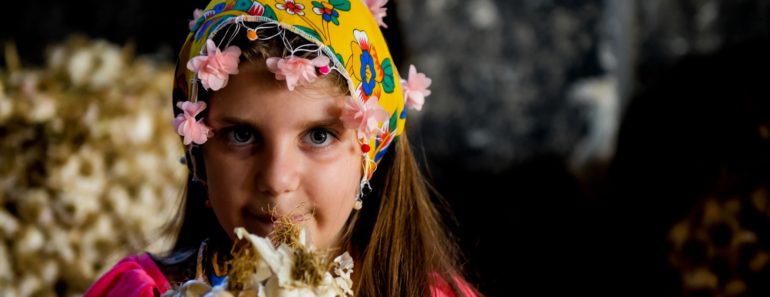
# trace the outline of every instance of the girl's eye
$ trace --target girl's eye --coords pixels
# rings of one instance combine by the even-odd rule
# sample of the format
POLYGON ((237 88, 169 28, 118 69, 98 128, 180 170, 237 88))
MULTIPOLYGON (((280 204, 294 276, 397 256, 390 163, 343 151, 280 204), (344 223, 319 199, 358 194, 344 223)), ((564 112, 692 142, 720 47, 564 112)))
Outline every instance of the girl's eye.
POLYGON ((228 138, 233 144, 240 145, 244 145, 254 143, 255 139, 254 133, 248 129, 242 128, 235 128, 227 132, 228 138))
POLYGON ((322 147, 327 146, 333 141, 335 136, 329 131, 325 129, 317 128, 312 130, 308 133, 307 133, 304 140, 313 146, 318 147, 322 147))

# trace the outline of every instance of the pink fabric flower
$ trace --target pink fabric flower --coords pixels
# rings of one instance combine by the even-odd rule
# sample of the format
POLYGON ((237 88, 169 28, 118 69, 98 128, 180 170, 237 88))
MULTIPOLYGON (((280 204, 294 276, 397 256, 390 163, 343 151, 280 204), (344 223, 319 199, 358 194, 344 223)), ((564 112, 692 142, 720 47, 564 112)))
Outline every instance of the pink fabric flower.
POLYGON ((317 77, 316 72, 316 68, 328 67, 330 60, 328 57, 321 55, 311 60, 291 55, 285 58, 270 57, 266 61, 268 69, 275 74, 275 78, 278 80, 286 80, 288 89, 293 91, 296 85, 302 86, 312 83, 317 77))
POLYGON ((236 46, 229 46, 223 53, 210 38, 206 42, 207 50, 205 55, 200 55, 190 60, 187 65, 188 69, 197 73, 200 80, 203 86, 206 90, 219 90, 225 87, 231 74, 238 74, 239 57, 242 51, 236 46))
POLYGON ((203 11, 200 9, 195 9, 193 12, 193 19, 189 21, 189 29, 192 30, 196 23, 199 18, 203 15, 203 11))
POLYGON ((387 8, 385 7, 388 1, 389 0, 362 0, 366 4, 379 25, 384 28, 388 28, 386 24, 385 24, 383 20, 386 15, 387 8))
POLYGON ((426 96, 430 96, 431 92, 428 88, 431 84, 431 79, 427 77, 424 73, 418 73, 414 65, 410 65, 408 80, 401 80, 403 90, 405 98, 405 103, 408 108, 412 108, 419 111, 423 106, 426 96))
POLYGON ((388 113, 378 104, 378 97, 370 97, 365 103, 361 99, 348 96, 346 99, 345 106, 341 118, 345 127, 355 129, 358 131, 358 136, 366 139, 370 139, 372 135, 375 135, 379 132, 378 123, 386 121, 388 117, 388 113))
POLYGON ((178 134, 184 137, 183 142, 186 146, 193 142, 197 144, 204 144, 211 135, 211 129, 200 120, 196 121, 195 117, 207 107, 206 103, 202 101, 195 102, 183 101, 176 104, 177 107, 183 110, 183 113, 178 115, 173 121, 173 125, 178 134))

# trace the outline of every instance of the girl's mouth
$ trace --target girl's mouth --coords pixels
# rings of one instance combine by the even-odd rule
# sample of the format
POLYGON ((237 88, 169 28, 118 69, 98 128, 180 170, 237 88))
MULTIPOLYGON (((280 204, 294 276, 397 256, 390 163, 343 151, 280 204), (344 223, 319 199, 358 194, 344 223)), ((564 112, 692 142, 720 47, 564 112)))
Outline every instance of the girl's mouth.
POLYGON ((270 235, 278 224, 289 224, 298 226, 304 222, 310 220, 312 217, 312 213, 296 214, 289 213, 282 217, 265 212, 246 209, 243 214, 243 223, 245 228, 250 232, 264 237, 270 235))
POLYGON ((278 220, 278 218, 273 216, 273 215, 261 213, 255 213, 249 212, 249 215, 257 221, 261 222, 260 223, 272 225, 273 224, 278 220))
POLYGON ((246 210, 243 215, 244 217, 244 224, 246 228, 249 232, 257 234, 261 236, 267 236, 273 229, 275 224, 278 219, 275 217, 267 213, 250 211, 246 210))

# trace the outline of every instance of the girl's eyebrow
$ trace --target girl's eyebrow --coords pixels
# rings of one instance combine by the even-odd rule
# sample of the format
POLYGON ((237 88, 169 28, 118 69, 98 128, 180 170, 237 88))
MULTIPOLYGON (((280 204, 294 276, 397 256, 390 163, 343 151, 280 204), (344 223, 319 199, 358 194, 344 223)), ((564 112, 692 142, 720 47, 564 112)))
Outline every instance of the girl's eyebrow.
POLYGON ((307 121, 302 123, 300 127, 331 127, 340 126, 343 124, 339 117, 329 117, 331 118, 326 118, 324 119, 307 121))
POLYGON ((257 127, 257 125, 253 122, 251 122, 246 119, 235 117, 230 116, 226 116, 217 121, 217 122, 221 122, 223 124, 229 125, 246 126, 253 127, 257 127))

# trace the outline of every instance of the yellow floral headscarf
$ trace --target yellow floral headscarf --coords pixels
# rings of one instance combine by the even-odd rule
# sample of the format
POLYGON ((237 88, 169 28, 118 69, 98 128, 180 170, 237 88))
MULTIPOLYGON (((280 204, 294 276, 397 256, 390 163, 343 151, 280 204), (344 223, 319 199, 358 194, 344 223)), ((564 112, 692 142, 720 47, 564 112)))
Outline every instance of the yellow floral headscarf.
MULTIPOLYGON (((228 55, 237 57, 241 51, 232 48, 220 49, 210 41, 220 30, 235 28, 247 31, 249 40, 257 39, 259 25, 269 25, 295 33, 317 45, 322 53, 330 59, 333 69, 339 72, 347 81, 352 100, 357 100, 354 104, 364 107, 370 99, 388 115, 378 117, 376 132, 360 139, 365 161, 363 166, 365 181, 369 180, 385 152, 403 131, 406 117, 405 103, 409 97, 409 92, 404 92, 401 86, 407 87, 412 81, 401 80, 379 26, 382 22, 383 10, 372 12, 369 6, 361 0, 213 0, 201 11, 196 11, 194 20, 189 23, 191 31, 180 53, 175 78, 174 99, 175 113, 179 115, 175 121, 178 132, 185 137, 185 144, 205 142, 209 130, 204 126, 195 126, 197 114, 205 108, 205 103, 196 103, 200 74, 185 66, 203 55, 217 55, 225 61, 228 55)), ((417 109, 422 105, 423 96, 430 92, 425 89, 417 95, 420 99, 417 109)), ((237 63, 233 73, 237 74, 237 63)))

